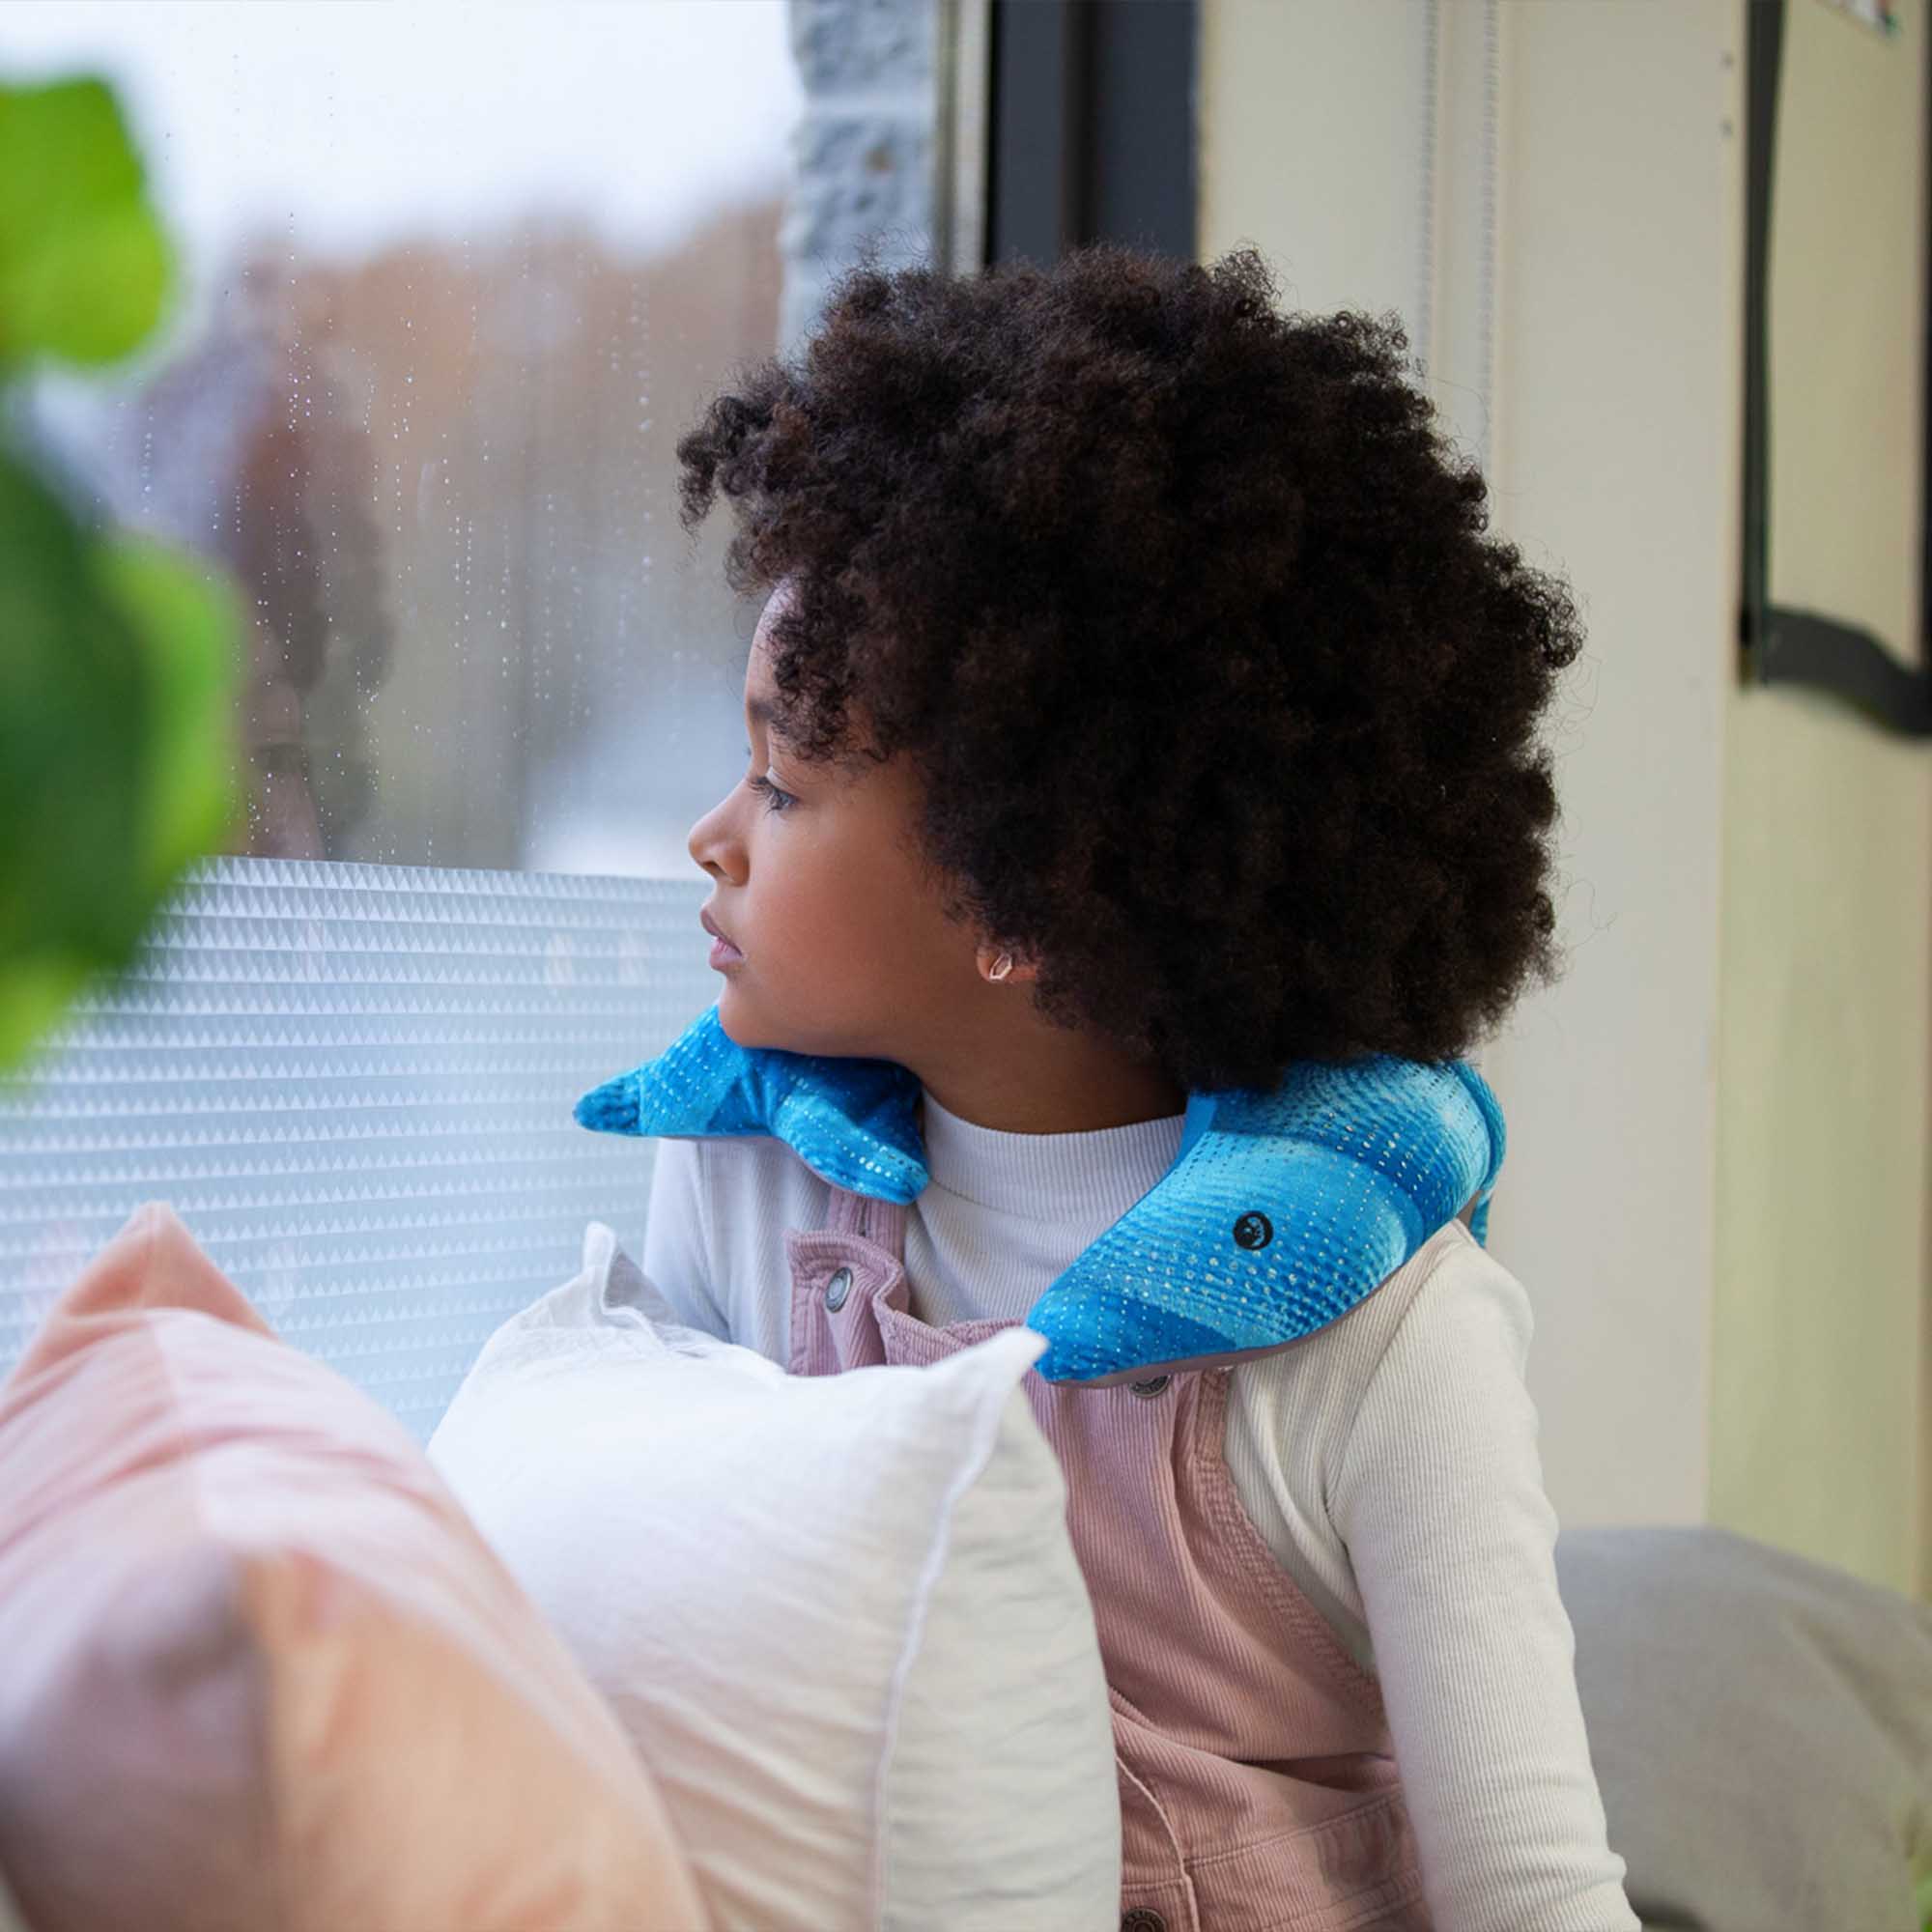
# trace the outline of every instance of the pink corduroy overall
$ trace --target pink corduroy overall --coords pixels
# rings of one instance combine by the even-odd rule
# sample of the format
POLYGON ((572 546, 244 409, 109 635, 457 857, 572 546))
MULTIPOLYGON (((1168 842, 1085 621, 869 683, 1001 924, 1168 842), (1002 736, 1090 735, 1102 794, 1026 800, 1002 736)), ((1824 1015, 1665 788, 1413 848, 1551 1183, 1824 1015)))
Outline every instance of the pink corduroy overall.
MULTIPOLYGON (((1431 1932, 1417 1856, 1379 1691, 1263 1541, 1235 1490, 1222 1454, 1231 1367, 1223 1366, 1097 1389, 1049 1383, 1030 1369, 1023 1384, 1065 1473, 1070 1537, 1093 1602, 1112 1709, 1123 1833, 1122 1932, 1431 1932)), ((903 1250, 908 1208, 833 1186, 825 1227, 785 1232, 791 1282, 790 1372, 816 1376, 885 1363, 926 1365, 1018 1322, 987 1320, 931 1325, 911 1315, 903 1250)))

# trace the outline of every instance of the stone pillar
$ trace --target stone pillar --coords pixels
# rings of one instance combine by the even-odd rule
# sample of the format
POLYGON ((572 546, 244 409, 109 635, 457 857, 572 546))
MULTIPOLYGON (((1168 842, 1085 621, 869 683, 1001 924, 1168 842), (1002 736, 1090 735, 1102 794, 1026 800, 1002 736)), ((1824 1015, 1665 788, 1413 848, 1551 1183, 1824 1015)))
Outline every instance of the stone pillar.
POLYGON ((853 263, 866 243, 878 241, 877 265, 885 270, 932 262, 935 214, 939 0, 789 0, 790 40, 808 101, 793 137, 793 185, 778 236, 783 266, 780 354, 794 355, 819 321, 831 282, 853 263))

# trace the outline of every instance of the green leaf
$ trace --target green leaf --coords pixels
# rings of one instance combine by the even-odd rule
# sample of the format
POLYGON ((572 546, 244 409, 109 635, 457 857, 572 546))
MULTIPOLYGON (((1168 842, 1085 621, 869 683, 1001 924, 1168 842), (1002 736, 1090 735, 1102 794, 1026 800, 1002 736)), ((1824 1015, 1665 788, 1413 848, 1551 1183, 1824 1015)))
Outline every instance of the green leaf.
POLYGON ((38 478, 0 449, 0 1070, 12 1065, 89 977, 125 968, 157 906, 186 863, 221 846, 240 810, 232 715, 245 623, 240 589, 221 570, 140 535, 90 536, 38 478))
POLYGON ((84 76, 34 88, 0 86, 0 362, 44 353, 87 365, 112 361, 133 350, 156 327, 174 279, 173 249, 144 191, 144 170, 112 90, 99 78, 84 76))
MULTIPOLYGON (((126 968, 156 907, 187 862, 220 846, 239 812, 232 708, 246 634, 244 605, 232 577, 138 534, 101 536, 84 527, 29 467, 0 445, 0 1072, 16 1064, 91 977, 126 968)), ((100 78, 82 76, 37 87, 0 87, 0 380, 37 354, 98 365, 133 351, 157 322, 175 275, 172 247, 145 195, 144 171, 113 92, 100 78)))
POLYGON ((0 1074, 19 1065, 39 1038, 54 1027, 90 976, 87 966, 71 955, 52 954, 41 957, 0 960, 0 1074))
POLYGON ((138 854, 140 891, 152 900, 159 897, 186 864, 220 846, 242 813, 233 712, 244 626, 242 600, 233 581, 212 566, 140 535, 121 534, 102 543, 96 554, 101 588, 142 639, 153 709, 138 854))
POLYGON ((138 852, 152 697, 138 635, 98 584, 89 542, 67 509, 30 470, 0 449, 0 961, 13 962, 53 951, 98 964, 124 959, 144 919, 138 852))

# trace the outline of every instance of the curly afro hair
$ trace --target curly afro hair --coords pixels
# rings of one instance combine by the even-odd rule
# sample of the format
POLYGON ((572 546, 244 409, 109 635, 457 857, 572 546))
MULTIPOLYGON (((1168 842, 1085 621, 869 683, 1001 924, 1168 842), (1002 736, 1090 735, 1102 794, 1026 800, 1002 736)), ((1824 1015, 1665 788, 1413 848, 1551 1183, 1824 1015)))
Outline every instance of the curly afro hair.
POLYGON ((1531 729, 1583 637, 1565 587, 1489 536, 1483 476, 1445 451, 1428 400, 1405 382, 1406 336, 1396 316, 1276 314, 1271 270, 1251 247, 1209 266, 1098 242, 1042 268, 1019 261, 960 277, 923 267, 881 273, 869 255, 841 278, 801 357, 742 366, 678 442, 682 527, 693 535, 721 489, 736 512, 724 574, 740 595, 794 581, 795 597, 770 632, 779 727, 808 764, 910 755, 921 781, 923 853, 953 917, 1038 966, 1032 997, 1052 1024, 1099 1032, 1189 1090, 1275 1088, 1291 1064, 1385 1054, 1431 1063, 1463 1055, 1535 977, 1559 977, 1545 835, 1558 811, 1549 760, 1531 729))

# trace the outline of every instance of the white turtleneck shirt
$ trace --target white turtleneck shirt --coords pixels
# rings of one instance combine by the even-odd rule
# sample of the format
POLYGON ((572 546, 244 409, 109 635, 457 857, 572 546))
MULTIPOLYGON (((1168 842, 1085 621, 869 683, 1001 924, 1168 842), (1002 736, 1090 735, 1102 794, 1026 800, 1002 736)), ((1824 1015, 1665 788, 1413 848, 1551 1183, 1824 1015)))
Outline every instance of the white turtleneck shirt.
MULTIPOLYGON (((1611 1849, 1576 1685, 1573 1630, 1559 1595, 1553 1553, 1558 1522, 1542 1482, 1536 1412, 1523 1379, 1533 1318, 1523 1286, 1455 1220, 1346 1316, 1289 1349, 1233 1368, 1224 1450, 1233 1485, 1266 1545, 1381 1690, 1436 1932, 1641 1932, 1623 1889, 1626 1861, 1611 1849)), ((1183 1114, 1093 1131, 1039 1135, 986 1129, 951 1113, 923 1089, 923 1129, 929 1182, 908 1210, 905 1256, 910 1312, 923 1322, 1023 1319, 1049 1284, 1170 1171, 1181 1141, 1183 1114)), ((764 1136, 658 1140, 641 1266, 682 1321, 789 1367, 790 1311, 784 1231, 824 1226, 830 1190, 782 1141, 764 1136)))

